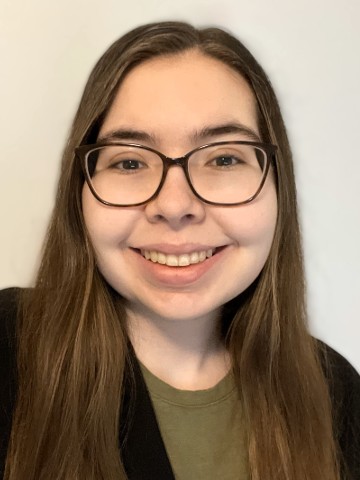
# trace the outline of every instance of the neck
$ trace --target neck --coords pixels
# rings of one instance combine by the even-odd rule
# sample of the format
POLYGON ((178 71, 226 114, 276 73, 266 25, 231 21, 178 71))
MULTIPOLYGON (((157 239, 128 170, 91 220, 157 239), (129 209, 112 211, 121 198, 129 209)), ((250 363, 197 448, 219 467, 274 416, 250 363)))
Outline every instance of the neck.
POLYGON ((128 328, 129 336, 138 359, 156 376, 167 383, 177 388, 189 390, 198 390, 210 388, 220 381, 230 369, 229 357, 220 335, 219 322, 219 313, 194 319, 180 320, 174 320, 146 315, 146 313, 128 309, 128 328))

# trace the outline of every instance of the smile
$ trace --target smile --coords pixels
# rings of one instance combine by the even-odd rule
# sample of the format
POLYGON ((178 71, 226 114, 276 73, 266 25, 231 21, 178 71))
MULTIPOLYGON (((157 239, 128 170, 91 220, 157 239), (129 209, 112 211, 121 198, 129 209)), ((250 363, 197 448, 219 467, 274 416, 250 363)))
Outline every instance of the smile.
POLYGON ((183 267, 204 262, 208 258, 212 257, 216 249, 207 249, 209 250, 195 251, 190 253, 186 253, 178 255, 172 254, 166 254, 162 252, 157 251, 141 250, 141 255, 146 259, 154 263, 158 263, 164 265, 172 267, 183 267))

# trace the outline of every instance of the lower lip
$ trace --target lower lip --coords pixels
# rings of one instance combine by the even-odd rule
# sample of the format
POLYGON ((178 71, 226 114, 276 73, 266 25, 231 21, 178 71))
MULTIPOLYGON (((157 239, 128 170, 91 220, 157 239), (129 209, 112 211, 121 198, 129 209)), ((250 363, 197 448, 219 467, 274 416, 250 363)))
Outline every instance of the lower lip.
POLYGON ((132 250, 139 264, 143 275, 160 284, 170 286, 184 286, 192 284, 200 279, 219 262, 226 252, 227 248, 223 248, 211 257, 200 263, 190 265, 181 267, 171 267, 153 262, 144 258, 138 251, 132 250))

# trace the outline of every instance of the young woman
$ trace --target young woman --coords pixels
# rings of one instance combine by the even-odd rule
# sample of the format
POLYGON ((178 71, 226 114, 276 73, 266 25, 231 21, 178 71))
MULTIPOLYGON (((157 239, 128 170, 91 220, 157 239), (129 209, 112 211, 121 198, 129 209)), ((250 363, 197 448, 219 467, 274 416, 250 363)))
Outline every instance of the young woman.
POLYGON ((360 377, 346 360, 308 333, 304 300, 304 278, 291 153, 278 103, 265 73, 245 47, 228 33, 214 28, 198 30, 186 24, 169 22, 138 27, 114 43, 95 66, 85 89, 64 154, 58 192, 35 288, 23 291, 9 289, 1 292, 1 350, 2 388, 0 420, 4 477, 8 480, 223 479, 332 480, 360 478, 360 377))

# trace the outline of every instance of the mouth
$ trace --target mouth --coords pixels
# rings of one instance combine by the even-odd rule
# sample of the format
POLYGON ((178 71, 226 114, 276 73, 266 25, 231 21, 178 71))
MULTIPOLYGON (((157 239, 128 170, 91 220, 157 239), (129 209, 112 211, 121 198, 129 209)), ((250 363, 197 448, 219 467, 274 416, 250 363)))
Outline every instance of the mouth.
POLYGON ((138 253, 144 258, 149 261, 155 263, 172 267, 188 267, 186 266, 202 263, 208 259, 215 255, 225 248, 225 246, 203 250, 199 250, 188 253, 178 254, 180 255, 170 254, 166 254, 166 253, 154 250, 133 249, 138 253))

